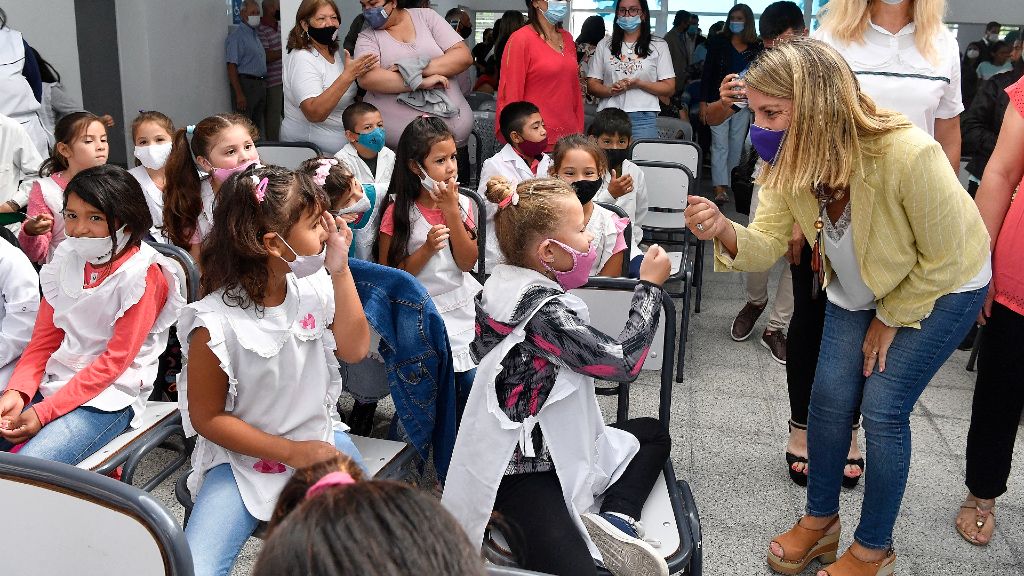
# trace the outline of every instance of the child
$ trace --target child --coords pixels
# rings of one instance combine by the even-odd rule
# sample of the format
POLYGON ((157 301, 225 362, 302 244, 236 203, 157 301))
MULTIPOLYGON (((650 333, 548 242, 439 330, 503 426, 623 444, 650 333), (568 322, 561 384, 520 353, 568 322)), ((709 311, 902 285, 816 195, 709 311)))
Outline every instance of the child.
POLYGON ((128 171, 140 182, 154 223, 151 233, 154 239, 164 242, 168 241, 161 231, 163 227, 163 195, 166 182, 164 168, 171 151, 173 135, 175 130, 170 118, 158 111, 142 111, 132 122, 132 136, 135 147, 134 154, 138 165, 128 171))
MULTIPOLYGON (((509 103, 503 108, 499 118, 499 126, 506 143, 498 153, 483 162, 478 193, 482 197, 486 198, 486 184, 491 177, 500 176, 505 178, 514 186, 522 181, 547 174, 550 166, 550 157, 544 152, 548 145, 546 129, 538 107, 532 103, 524 101, 509 103)), ((494 216, 497 211, 497 205, 488 202, 487 209, 485 265, 487 274, 491 272, 493 266, 504 262, 494 231, 494 216)))
POLYGON ((624 256, 628 249, 623 232, 628 223, 609 210, 594 203, 593 198, 602 184, 601 175, 607 173, 607 161, 603 152, 593 141, 582 135, 563 136, 555 145, 550 173, 571 185, 584 209, 586 230, 594 236, 596 255, 589 275, 616 277, 622 276, 624 256))
POLYGON ((165 167, 166 180, 164 189, 163 232, 170 242, 189 251, 195 260, 199 261, 199 249, 202 242, 210 233, 213 223, 214 198, 227 178, 260 161, 254 142, 259 137, 256 128, 247 117, 236 114, 219 114, 206 118, 197 124, 175 132, 171 153, 165 167))
MULTIPOLYGON (((382 116, 376 107, 366 102, 357 102, 347 107, 342 116, 346 136, 349 143, 334 155, 351 169, 357 180, 365 185, 372 185, 376 198, 383 198, 388 192, 395 165, 395 153, 385 146, 385 130, 382 116)), ((373 246, 377 236, 379 224, 379 206, 381 202, 375 200, 367 221, 365 233, 355 235, 355 256, 363 260, 374 261, 373 246)))
POLYGON ((594 573, 594 558, 599 558, 613 574, 669 575, 665 561, 644 541, 639 519, 644 504, 669 455, 670 441, 667 431, 653 418, 632 419, 606 428, 596 401, 593 378, 630 383, 642 367, 659 320, 663 292, 660 286, 669 275, 670 265, 664 250, 652 245, 644 260, 626 326, 616 339, 590 326, 587 305, 567 292, 586 283, 591 260, 595 258, 594 238, 584 227, 584 210, 570 186, 555 178, 530 180, 513 189, 505 180, 496 177, 488 182, 488 198, 501 207, 496 217, 497 236, 509 263, 497 266, 477 300, 476 338, 472 345, 473 357, 479 359, 478 375, 456 443, 442 500, 475 543, 480 543, 493 509, 510 527, 503 532, 525 569, 554 574, 594 573), (601 499, 600 514, 590 514, 601 499))
POLYGON ((56 144, 49 157, 40 167, 41 178, 34 183, 29 194, 26 219, 19 234, 19 244, 30 260, 39 264, 49 263, 58 245, 65 239, 65 222, 61 212, 64 202, 64 190, 70 180, 80 171, 106 163, 108 152, 106 128, 100 118, 90 112, 76 112, 63 117, 56 125, 55 132, 56 144))
POLYGON ((269 528, 269 532, 253 571, 253 576, 278 576, 288 574, 315 576, 362 576, 368 574, 387 574, 395 576, 418 576, 424 574, 460 576, 485 576, 483 561, 453 518, 429 493, 408 484, 389 481, 366 481, 361 472, 348 458, 340 456, 296 471, 283 490, 269 528))
POLYGON ((343 220, 329 216, 326 195, 307 176, 278 167, 252 167, 224 182, 214 209, 214 225, 202 254, 204 298, 184 308, 177 327, 188 352, 179 385, 179 401, 187 434, 198 434, 187 485, 196 502, 185 530, 198 574, 228 574, 241 547, 261 521, 269 520, 278 495, 293 471, 343 451, 359 461, 360 457, 334 407, 341 390, 338 359, 356 363, 367 354, 368 326, 348 266, 349 231, 343 220))
POLYGON ((648 211, 648 197, 644 175, 640 167, 630 161, 627 157, 632 139, 631 134, 632 126, 628 115, 619 108, 606 108, 597 113, 587 132, 607 154, 610 171, 602 176, 603 185, 594 199, 601 202, 613 203, 625 210, 631 221, 633 246, 630 255, 630 277, 636 277, 642 257, 639 245, 643 239, 643 230, 641 224, 648 211))
POLYGON ((29 342, 35 322, 40 300, 38 277, 35 269, 24 253, 20 249, 4 239, 0 239, 0 391, 5 388, 15 368, 16 363, 29 342))
POLYGON ((137 181, 122 168, 104 165, 80 171, 67 185, 62 206, 67 236, 39 274, 43 297, 32 336, 0 400, 0 430, 6 449, 24 442, 20 454, 72 464, 80 462, 130 427, 139 427, 157 373, 159 356, 167 345, 167 333, 185 302, 178 289, 183 279, 176 277, 178 268, 142 241, 153 223, 137 181))
POLYGON ((455 177, 457 173, 456 148, 453 134, 441 118, 420 116, 409 123, 401 136, 396 156, 396 169, 391 189, 393 194, 387 198, 380 228, 378 257, 381 264, 402 269, 417 277, 427 290, 444 320, 451 348, 455 373, 457 419, 461 421, 461 414, 475 375, 475 364, 470 355, 469 346, 474 336, 474 298, 481 286, 469 272, 477 261, 478 252, 469 203, 459 195, 455 177))

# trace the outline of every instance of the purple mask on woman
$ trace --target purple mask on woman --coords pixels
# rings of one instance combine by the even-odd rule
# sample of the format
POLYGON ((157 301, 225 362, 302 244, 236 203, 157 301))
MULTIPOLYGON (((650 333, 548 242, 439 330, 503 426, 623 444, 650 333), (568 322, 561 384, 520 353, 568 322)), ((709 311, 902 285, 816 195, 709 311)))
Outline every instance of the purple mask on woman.
POLYGON ((781 149, 787 130, 772 130, 760 127, 755 124, 751 124, 750 129, 750 137, 752 145, 762 159, 769 164, 774 164, 777 159, 781 149))
POLYGON ((554 269, 541 259, 542 265, 549 271, 554 273, 556 280, 564 290, 570 290, 584 286, 588 281, 591 269, 598 256, 593 240, 589 246, 588 252, 583 253, 557 240, 549 239, 549 241, 554 243, 561 247, 573 257, 574 264, 570 270, 563 272, 554 269))

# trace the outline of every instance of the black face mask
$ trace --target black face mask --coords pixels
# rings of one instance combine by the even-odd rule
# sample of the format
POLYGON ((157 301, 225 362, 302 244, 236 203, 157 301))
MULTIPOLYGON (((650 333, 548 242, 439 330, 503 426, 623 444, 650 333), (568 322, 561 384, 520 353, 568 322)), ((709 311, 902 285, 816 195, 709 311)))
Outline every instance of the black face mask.
POLYGON ((603 181, 599 179, 597 180, 578 180, 572 183, 572 186, 580 202, 584 205, 591 201, 602 186, 603 181))
POLYGON ((468 27, 463 29, 460 33, 463 38, 467 38, 471 35, 472 31, 472 27, 468 27))
POLYGON ((624 160, 628 158, 628 149, 604 149, 609 162, 609 166, 613 168, 621 165, 624 160))
POLYGON ((335 26, 325 26, 327 27, 319 28, 309 27, 307 33, 313 40, 322 45, 332 45, 336 40, 335 36, 339 28, 335 26))
POLYGON ((275 10, 274 15, 275 20, 280 21, 280 10, 275 10))

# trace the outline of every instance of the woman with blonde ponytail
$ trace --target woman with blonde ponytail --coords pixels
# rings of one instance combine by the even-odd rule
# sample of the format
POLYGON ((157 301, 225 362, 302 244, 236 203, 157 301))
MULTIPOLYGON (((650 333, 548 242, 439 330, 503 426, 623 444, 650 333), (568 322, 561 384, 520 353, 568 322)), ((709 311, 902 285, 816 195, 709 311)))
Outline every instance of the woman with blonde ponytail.
POLYGON ((872 98, 859 91, 857 79, 839 53, 820 41, 797 38, 768 51, 752 64, 745 78, 749 106, 754 116, 750 140, 766 165, 759 177, 762 200, 749 229, 727 220, 711 200, 691 195, 685 214, 688 227, 701 240, 715 239, 716 269, 750 272, 767 269, 786 251, 794 222, 812 234, 813 291, 824 290, 827 298, 823 333, 809 406, 808 429, 809 458, 807 512, 789 532, 772 539, 766 561, 775 572, 799 574, 814 560, 835 562, 840 537, 839 499, 852 426, 858 407, 863 414, 870 459, 860 519, 850 550, 818 576, 889 576, 894 572, 893 531, 909 473, 911 437, 909 415, 927 384, 967 332, 983 303, 991 276, 988 234, 977 208, 961 186, 938 143, 900 114, 876 107, 872 98))

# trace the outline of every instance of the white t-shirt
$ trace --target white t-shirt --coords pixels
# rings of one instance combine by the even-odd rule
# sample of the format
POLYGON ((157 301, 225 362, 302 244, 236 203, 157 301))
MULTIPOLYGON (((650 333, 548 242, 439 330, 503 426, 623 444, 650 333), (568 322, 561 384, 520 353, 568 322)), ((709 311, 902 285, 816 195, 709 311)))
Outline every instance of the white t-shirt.
POLYGON ((281 127, 281 140, 286 141, 307 141, 316 144, 324 154, 333 155, 343 148, 347 142, 345 137, 342 116, 343 112, 354 100, 358 86, 353 82, 324 122, 312 123, 307 120, 300 108, 300 104, 307 99, 319 96, 344 72, 344 52, 340 50, 334 54, 334 63, 329 62, 315 50, 306 49, 294 51, 289 55, 283 80, 284 99, 284 117, 281 127))
MULTIPOLYGON (((640 58, 634 54, 635 44, 623 42, 619 58, 615 58, 611 52, 611 37, 605 37, 597 45, 595 52, 589 61, 588 77, 600 79, 607 88, 616 82, 625 78, 635 78, 649 82, 653 82, 676 77, 667 43, 662 38, 652 37, 650 44, 650 54, 645 58, 640 58)), ((626 112, 661 111, 658 97, 638 88, 632 88, 624 92, 599 101, 598 110, 610 107, 619 108, 626 112)))
POLYGON ((842 44, 821 28, 813 36, 831 46, 844 57, 857 77, 862 91, 873 99, 879 107, 895 110, 905 115, 912 123, 934 136, 934 123, 936 119, 956 118, 964 109, 961 93, 961 79, 958 44, 950 32, 943 27, 933 43, 938 60, 934 65, 920 53, 915 44, 915 24, 911 22, 894 35, 873 23, 865 30, 863 43, 842 44))

